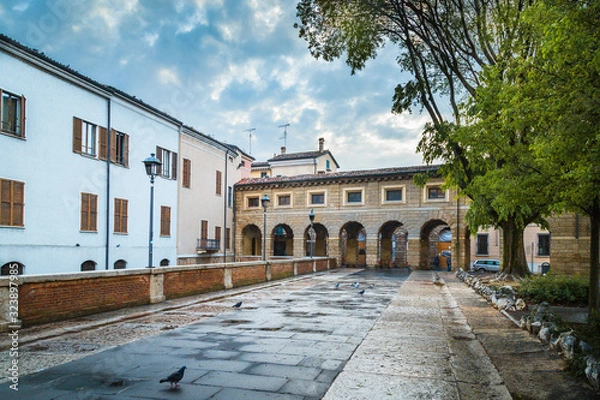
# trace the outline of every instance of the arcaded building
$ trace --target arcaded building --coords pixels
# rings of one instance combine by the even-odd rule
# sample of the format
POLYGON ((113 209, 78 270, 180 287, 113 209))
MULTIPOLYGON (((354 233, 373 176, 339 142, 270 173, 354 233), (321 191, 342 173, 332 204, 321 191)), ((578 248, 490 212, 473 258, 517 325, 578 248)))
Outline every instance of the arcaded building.
MULTIPOLYGON (((268 259, 288 257, 334 256, 342 266, 393 267, 432 268, 439 259, 439 255, 452 253, 452 267, 469 266, 470 242, 464 219, 468 206, 456 198, 456 192, 442 189, 443 179, 430 179, 425 187, 418 187, 413 182, 414 175, 424 173, 435 174, 437 166, 419 166, 356 171, 244 179, 235 185, 236 226, 235 231, 236 256, 239 261, 264 257, 268 259), (260 200, 266 195, 271 201, 265 210, 260 200)), ((441 262, 445 268, 445 256, 441 262)))

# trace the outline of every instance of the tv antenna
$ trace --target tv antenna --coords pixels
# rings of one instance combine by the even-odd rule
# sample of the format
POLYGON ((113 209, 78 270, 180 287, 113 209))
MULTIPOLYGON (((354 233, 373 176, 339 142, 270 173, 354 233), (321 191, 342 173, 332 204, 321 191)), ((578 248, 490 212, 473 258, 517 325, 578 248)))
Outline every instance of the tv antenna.
POLYGON ((248 132, 249 136, 249 154, 250 156, 252 152, 251 150, 252 132, 256 130, 255 128, 251 128, 243 131, 244 132, 248 132))
POLYGON ((280 128, 284 128, 284 132, 282 137, 279 138, 284 140, 284 147, 287 147, 287 127, 288 127, 291 125, 288 123, 283 125, 277 126, 280 128))

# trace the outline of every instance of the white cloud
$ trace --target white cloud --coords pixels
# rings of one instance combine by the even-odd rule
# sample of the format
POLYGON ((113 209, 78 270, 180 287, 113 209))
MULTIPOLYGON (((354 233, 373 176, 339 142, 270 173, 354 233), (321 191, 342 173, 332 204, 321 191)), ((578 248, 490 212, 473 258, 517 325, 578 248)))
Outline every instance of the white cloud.
POLYGON ((210 85, 212 89, 211 94, 211 99, 217 101, 220 99, 222 92, 228 89, 233 84, 244 84, 249 83, 252 88, 256 90, 262 90, 265 86, 261 76, 261 72, 264 68, 265 61, 261 59, 251 59, 241 64, 229 64, 225 71, 213 79, 214 83, 210 85))
POLYGON ((171 84, 180 86, 180 79, 177 73, 174 69, 164 68, 160 68, 158 71, 158 75, 157 77, 159 82, 164 85, 165 85, 171 84))
POLYGON ((159 38, 159 34, 155 32, 154 33, 150 33, 148 32, 144 34, 143 39, 150 47, 153 47, 158 39, 159 38))
POLYGON ((199 25, 204 26, 208 25, 208 20, 204 9, 198 8, 195 13, 190 16, 182 22, 183 23, 178 24, 178 28, 176 34, 188 33, 195 29, 199 25))
POLYGON ((255 0, 250 0, 249 5, 252 10, 252 15, 256 33, 263 37, 271 34, 279 25, 284 15, 284 14, 279 1, 255 0))

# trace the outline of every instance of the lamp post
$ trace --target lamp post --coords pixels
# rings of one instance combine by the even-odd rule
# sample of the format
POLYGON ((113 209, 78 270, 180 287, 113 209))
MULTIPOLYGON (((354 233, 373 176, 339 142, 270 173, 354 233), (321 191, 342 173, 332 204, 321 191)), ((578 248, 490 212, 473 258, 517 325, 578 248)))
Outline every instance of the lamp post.
POLYGON ((162 164, 160 160, 155 157, 155 153, 151 153, 150 157, 146 158, 143 162, 144 162, 147 175, 150 177, 151 188, 150 189, 150 213, 149 236, 149 251, 148 255, 149 259, 148 264, 148 268, 153 268, 153 221, 154 199, 154 184, 155 178, 158 173, 158 167, 162 164))
POLYGON ((314 230, 313 224, 315 216, 314 213, 314 209, 311 209, 311 211, 309 215, 310 225, 309 237, 310 249, 310 258, 313 258, 314 252, 314 244, 315 238, 313 238, 313 234, 314 235, 316 236, 316 232, 314 230))
POLYGON ((266 216, 267 208, 270 203, 270 199, 265 193, 261 199, 261 203, 263 208, 263 242, 262 257, 263 261, 266 261, 266 216))

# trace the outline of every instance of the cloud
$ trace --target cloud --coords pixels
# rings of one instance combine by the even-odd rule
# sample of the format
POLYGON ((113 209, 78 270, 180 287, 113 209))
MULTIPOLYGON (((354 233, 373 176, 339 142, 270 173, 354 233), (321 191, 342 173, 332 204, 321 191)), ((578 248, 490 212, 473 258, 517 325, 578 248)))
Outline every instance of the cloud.
POLYGON ((180 86, 180 79, 177 73, 174 69, 166 68, 160 68, 158 71, 158 77, 157 75, 158 80, 161 84, 166 85, 170 84, 180 86))

